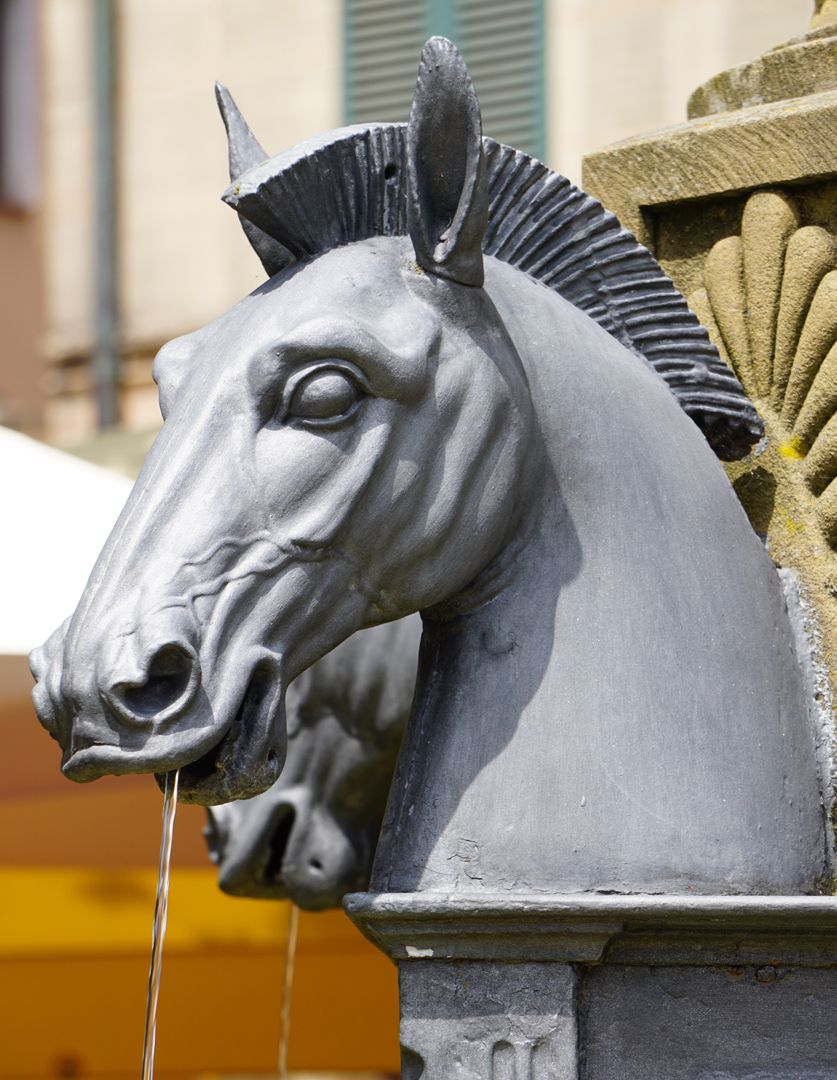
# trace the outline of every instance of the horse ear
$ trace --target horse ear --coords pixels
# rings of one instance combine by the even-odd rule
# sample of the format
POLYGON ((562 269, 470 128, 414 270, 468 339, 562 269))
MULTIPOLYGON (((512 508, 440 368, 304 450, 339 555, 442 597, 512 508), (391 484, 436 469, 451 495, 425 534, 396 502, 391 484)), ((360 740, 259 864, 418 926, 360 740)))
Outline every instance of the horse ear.
POLYGON ((417 261, 425 271, 468 285, 480 287, 484 280, 482 241, 488 219, 488 199, 479 105, 470 74, 457 48, 446 38, 434 37, 423 48, 407 132, 407 222, 417 261))
MULTIPOLYGON (((247 170, 264 161, 268 157, 243 117, 228 89, 219 82, 215 82, 216 100, 227 132, 230 179, 234 182, 247 170)), ((294 261, 293 256, 283 245, 239 214, 239 219, 246 236, 270 277, 294 261)))

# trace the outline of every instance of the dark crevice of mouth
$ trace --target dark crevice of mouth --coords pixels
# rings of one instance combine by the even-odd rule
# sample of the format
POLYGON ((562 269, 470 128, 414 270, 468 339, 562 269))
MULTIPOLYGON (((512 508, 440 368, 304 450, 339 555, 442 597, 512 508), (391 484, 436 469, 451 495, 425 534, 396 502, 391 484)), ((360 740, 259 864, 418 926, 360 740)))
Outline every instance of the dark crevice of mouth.
POLYGON ((292 807, 288 806, 284 811, 278 823, 272 831, 268 841, 268 854, 263 873, 264 883, 270 886, 274 886, 280 883, 283 863, 288 844, 295 819, 295 813, 292 807))
POLYGON ((199 759, 181 768, 180 773, 180 786, 190 788, 207 780, 214 775, 217 769, 219 757, 228 736, 228 733, 220 739, 218 743, 199 759))
POLYGON ((272 743, 272 705, 277 695, 277 676, 273 664, 262 663, 254 668, 235 717, 213 747, 198 759, 181 767, 179 801, 218 803, 249 797, 265 789, 275 780, 278 770, 277 753, 272 743))

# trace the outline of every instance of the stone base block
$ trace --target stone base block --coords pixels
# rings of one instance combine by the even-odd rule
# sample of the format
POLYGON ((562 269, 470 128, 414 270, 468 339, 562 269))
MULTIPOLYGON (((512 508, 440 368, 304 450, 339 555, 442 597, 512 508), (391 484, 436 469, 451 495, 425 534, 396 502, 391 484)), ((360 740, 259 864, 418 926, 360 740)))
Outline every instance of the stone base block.
POLYGON ((837 1078, 837 900, 830 897, 533 896, 528 898, 363 894, 347 898, 347 909, 362 931, 398 963, 401 998, 402 1076, 408 1080, 822 1080, 837 1078))
POLYGON ((400 962, 402 1076, 408 1080, 724 1080, 833 1080, 837 1075, 837 971, 768 965, 720 968, 604 966, 589 969, 560 963, 444 962, 400 962))
POLYGON ((574 1080, 578 1077, 577 976, 571 965, 522 963, 518 964, 473 961, 447 962, 419 961, 398 965, 401 1008, 402 1077, 418 1080, 485 1080, 535 1080, 574 1080))

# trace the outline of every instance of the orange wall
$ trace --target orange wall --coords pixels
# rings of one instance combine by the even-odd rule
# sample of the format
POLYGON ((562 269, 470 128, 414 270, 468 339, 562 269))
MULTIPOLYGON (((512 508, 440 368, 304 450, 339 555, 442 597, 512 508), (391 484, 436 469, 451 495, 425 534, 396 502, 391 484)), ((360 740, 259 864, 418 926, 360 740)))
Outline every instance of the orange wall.
MULTIPOLYGON (((56 1076, 116 1078, 137 1076, 140 1060, 162 799, 152 779, 145 777, 110 778, 85 786, 73 785, 59 775, 57 746, 38 726, 27 701, 0 707, 0 729, 4 735, 0 776, 0 1077, 18 1080, 56 1076)), ((287 905, 227 898, 218 891, 202 842, 203 810, 183 805, 178 812, 158 1040, 157 1076, 162 1080, 208 1074, 276 1071, 287 905)), ((289 1062, 293 1069, 362 1069, 398 1073, 396 976, 391 963, 364 940, 341 912, 301 916, 289 1062)))

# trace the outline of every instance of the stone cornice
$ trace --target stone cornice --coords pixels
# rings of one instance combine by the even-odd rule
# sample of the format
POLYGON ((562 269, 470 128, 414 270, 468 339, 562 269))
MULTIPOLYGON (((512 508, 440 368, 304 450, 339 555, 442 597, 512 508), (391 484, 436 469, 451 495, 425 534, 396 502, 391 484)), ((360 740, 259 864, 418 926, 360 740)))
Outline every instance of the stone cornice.
POLYGON ((643 210, 765 186, 789 183, 837 174, 837 89, 813 95, 719 114, 664 128, 612 145, 584 158, 583 187, 606 205, 637 238, 654 250, 653 222, 644 217, 643 210))
POLYGON ((521 897, 451 894, 366 894, 347 895, 343 904, 350 917, 369 940, 397 962, 415 959, 523 960, 589 963, 612 962, 635 964, 799 964, 807 966, 828 966, 837 962, 837 898, 816 896, 695 896, 661 895, 630 896, 578 894, 521 897))

